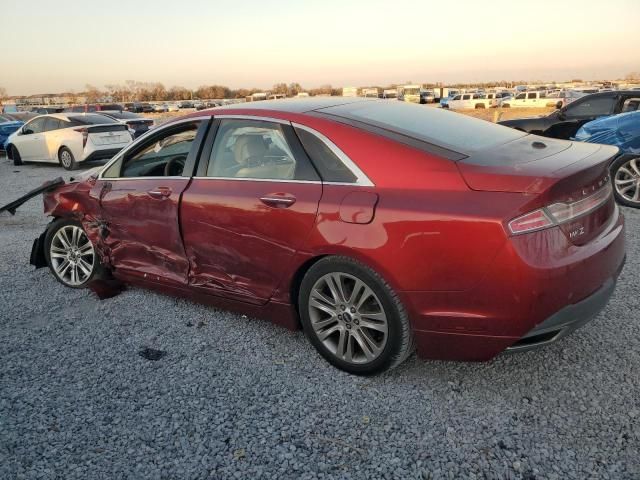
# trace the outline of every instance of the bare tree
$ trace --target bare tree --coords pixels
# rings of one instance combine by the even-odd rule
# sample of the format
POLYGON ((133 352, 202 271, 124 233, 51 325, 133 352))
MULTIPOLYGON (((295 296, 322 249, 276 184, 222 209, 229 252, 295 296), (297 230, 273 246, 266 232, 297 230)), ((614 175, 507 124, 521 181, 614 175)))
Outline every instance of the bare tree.
POLYGON ((102 94, 97 87, 94 86, 86 83, 85 87, 85 91, 86 89, 85 95, 87 103, 95 103, 103 96, 102 94))
POLYGON ((4 87, 0 87, 0 105, 2 105, 7 98, 8 97, 6 89, 4 87))

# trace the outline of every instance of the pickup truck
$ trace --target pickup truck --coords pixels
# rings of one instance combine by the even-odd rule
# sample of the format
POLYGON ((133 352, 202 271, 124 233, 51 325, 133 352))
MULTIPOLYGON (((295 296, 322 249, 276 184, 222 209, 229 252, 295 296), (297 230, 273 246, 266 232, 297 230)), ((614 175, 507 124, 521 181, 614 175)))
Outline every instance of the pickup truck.
POLYGON ((477 109, 488 108, 496 106, 496 94, 494 93, 487 94, 477 93, 466 93, 464 94, 457 95, 448 101, 443 107, 453 110, 472 109, 477 109))
POLYGON ((579 128, 586 123, 600 117, 638 110, 640 105, 640 91, 628 90, 620 90, 595 93, 581 97, 546 116, 507 120, 498 123, 502 125, 517 129, 525 132, 554 138, 567 139, 574 137, 579 128))
POLYGON ((513 98, 500 102, 500 106, 504 108, 515 107, 540 107, 555 106, 558 100, 554 98, 547 98, 545 91, 537 91, 535 92, 523 92, 518 94, 513 98))

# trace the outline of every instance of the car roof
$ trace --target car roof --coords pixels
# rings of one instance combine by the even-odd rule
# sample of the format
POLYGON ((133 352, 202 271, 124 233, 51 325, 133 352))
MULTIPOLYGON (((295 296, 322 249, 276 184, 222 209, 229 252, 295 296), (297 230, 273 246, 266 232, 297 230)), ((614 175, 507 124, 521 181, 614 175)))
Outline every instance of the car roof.
POLYGON ((320 109, 359 102, 375 101, 378 99, 359 97, 307 97, 271 100, 266 100, 225 105, 211 109, 210 111, 215 112, 219 111, 241 109, 262 110, 277 111, 291 113, 305 113, 320 109))

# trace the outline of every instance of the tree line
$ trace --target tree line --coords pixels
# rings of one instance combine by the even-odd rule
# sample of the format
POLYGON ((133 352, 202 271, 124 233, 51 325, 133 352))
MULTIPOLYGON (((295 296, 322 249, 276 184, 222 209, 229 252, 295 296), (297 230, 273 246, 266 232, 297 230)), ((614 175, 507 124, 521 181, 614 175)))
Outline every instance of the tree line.
MULTIPOLYGON (((167 89, 161 82, 144 82, 132 80, 128 80, 123 84, 106 84, 103 89, 87 84, 83 95, 90 104, 109 97, 118 102, 143 101, 175 101, 199 99, 228 99, 243 98, 258 92, 264 92, 265 89, 249 88, 232 89, 223 85, 203 85, 194 90, 191 90, 181 86, 173 86, 167 89)), ((311 95, 323 94, 328 95, 341 95, 341 89, 334 88, 330 85, 324 85, 317 88, 305 89, 298 82, 274 84, 272 88, 266 90, 273 94, 283 94, 287 96, 293 96, 305 91, 311 95)))
MULTIPOLYGON (((79 94, 71 93, 65 95, 75 98, 81 96, 85 97, 87 102, 94 103, 108 97, 117 102, 146 101, 176 101, 198 99, 228 99, 243 98, 258 92, 264 92, 265 89, 251 88, 232 89, 222 85, 203 85, 194 90, 179 86, 174 86, 167 88, 160 82, 145 82, 133 80, 128 80, 121 84, 106 84, 102 89, 89 84, 85 85, 85 92, 79 94)), ((313 95, 342 95, 342 89, 333 87, 328 84, 316 88, 306 89, 296 82, 290 83, 278 83, 266 90, 272 94, 281 94, 291 97, 303 92, 313 95)), ((424 88, 450 87, 457 88, 470 88, 511 87, 522 84, 539 83, 551 84, 556 82, 547 82, 527 80, 503 80, 499 81, 474 83, 421 83, 424 88)), ((380 90, 397 88, 400 84, 378 85, 361 86, 361 88, 376 88, 380 90)), ((640 81, 640 72, 629 72, 622 80, 629 81, 640 81)), ((8 97, 6 89, 0 86, 0 104, 8 97)), ((411 80, 400 85, 415 84, 411 80)), ((581 82, 581 79, 572 79, 573 82, 581 82)))

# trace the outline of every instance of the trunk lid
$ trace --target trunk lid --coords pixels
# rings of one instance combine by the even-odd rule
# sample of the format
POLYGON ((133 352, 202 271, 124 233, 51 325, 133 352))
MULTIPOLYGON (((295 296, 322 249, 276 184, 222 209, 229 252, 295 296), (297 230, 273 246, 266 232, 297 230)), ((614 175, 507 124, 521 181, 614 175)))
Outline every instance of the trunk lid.
POLYGON ((534 194, 544 192, 560 179, 598 165, 612 158, 619 151, 616 147, 567 141, 528 135, 511 142, 475 153, 456 163, 465 181, 471 189, 481 191, 508 192, 516 192, 534 194))
POLYGON ((528 135, 503 145, 475 153, 457 163, 460 173, 471 190, 522 193, 526 199, 521 213, 527 213, 538 208, 543 208, 548 216, 565 205, 572 205, 570 212, 582 212, 557 224, 573 244, 582 245, 594 239, 604 228, 615 211, 615 204, 611 191, 608 166, 618 151, 616 147, 567 141, 528 135))

